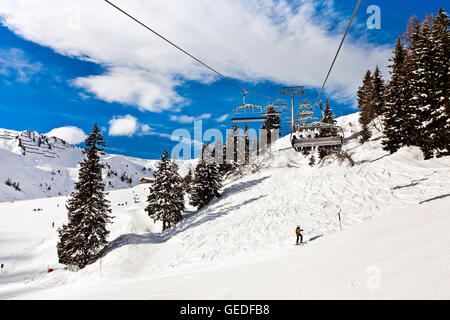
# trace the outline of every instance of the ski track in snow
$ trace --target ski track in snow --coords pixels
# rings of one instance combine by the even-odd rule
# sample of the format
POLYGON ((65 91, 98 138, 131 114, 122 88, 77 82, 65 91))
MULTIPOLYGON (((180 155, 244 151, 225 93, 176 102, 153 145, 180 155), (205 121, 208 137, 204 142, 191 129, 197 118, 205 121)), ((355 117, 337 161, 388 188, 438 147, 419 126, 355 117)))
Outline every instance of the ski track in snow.
MULTIPOLYGON (((225 184, 222 197, 213 201, 209 206, 197 212, 189 206, 183 221, 170 230, 161 234, 161 224, 150 220, 144 211, 149 186, 140 185, 130 189, 111 191, 109 197, 115 218, 111 227, 111 244, 101 261, 101 277, 119 282, 161 277, 176 271, 181 275, 186 268, 211 269, 258 263, 270 257, 289 252, 295 241, 294 229, 298 224, 305 230, 303 238, 311 243, 323 241, 339 230, 338 212, 341 212, 343 229, 362 223, 375 217, 397 212, 402 209, 422 205, 450 196, 450 158, 422 161, 418 148, 403 148, 395 155, 388 155, 380 147, 380 133, 375 132, 370 142, 360 146, 354 133, 358 131, 357 114, 337 119, 344 126, 346 137, 353 137, 346 142, 345 149, 352 153, 356 163, 354 167, 333 163, 319 167, 308 167, 309 160, 289 148, 289 137, 281 138, 265 158, 263 169, 259 172, 225 184), (135 194, 140 200, 139 204, 132 201, 135 194), (127 200, 127 206, 118 206, 127 200)), ((0 262, 7 265, 0 275, 0 298, 12 297, 35 290, 86 283, 99 277, 100 260, 78 272, 65 271, 58 263, 56 254, 57 230, 66 220, 64 197, 0 204, 2 223, 0 227, 0 262), (56 269, 53 273, 46 274, 47 265, 56 269), (43 207, 43 212, 32 212, 34 207, 43 207), (51 228, 51 222, 55 222, 55 229, 51 228)), ((234 296, 231 288, 223 297, 234 296)), ((360 286, 356 279, 349 287, 360 286)))

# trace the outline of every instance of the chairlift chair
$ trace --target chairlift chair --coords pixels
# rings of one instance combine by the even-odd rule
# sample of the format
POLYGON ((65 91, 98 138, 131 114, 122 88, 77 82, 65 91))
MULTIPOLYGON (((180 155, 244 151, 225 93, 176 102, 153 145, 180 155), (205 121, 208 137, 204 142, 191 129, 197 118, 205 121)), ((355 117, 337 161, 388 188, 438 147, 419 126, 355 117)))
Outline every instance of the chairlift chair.
MULTIPOLYGON (((319 121, 317 117, 313 117, 314 114, 313 105, 306 101, 302 101, 298 106, 300 110, 298 113, 299 119, 296 118, 298 125, 294 126, 295 130, 291 134, 291 142, 294 149, 298 152, 304 149, 311 150, 318 147, 327 148, 341 148, 343 144, 344 134, 342 128, 334 124, 330 124, 319 121), (330 129, 338 133, 334 136, 330 136, 322 137, 318 136, 321 129, 330 129)), ((323 109, 321 104, 315 104, 321 107, 320 108, 323 120, 323 109)))
POLYGON ((262 106, 250 104, 245 103, 245 93, 244 91, 243 105, 235 108, 232 112, 231 116, 231 120, 234 124, 236 123, 249 122, 265 122, 269 116, 278 116, 288 111, 289 111, 284 101, 278 98, 274 103, 270 103, 270 97, 269 100, 268 106, 262 106))
POLYGON ((267 119, 264 115, 265 110, 264 107, 250 104, 245 104, 245 105, 235 108, 232 112, 231 116, 231 120, 233 123, 252 122, 263 122, 267 119))
POLYGON ((297 126, 297 131, 293 135, 292 140, 292 145, 296 151, 300 151, 305 148, 324 147, 326 148, 331 147, 335 147, 339 148, 343 146, 344 134, 343 130, 341 127, 334 124, 330 124, 321 122, 314 122, 301 125, 297 126), (336 129, 337 133, 335 136, 319 137, 313 137, 309 138, 305 137, 306 132, 318 132, 322 129, 336 129), (301 137, 297 137, 296 134, 300 134, 305 132, 301 137))
POLYGON ((314 115, 314 111, 310 110, 312 111, 300 111, 298 112, 298 116, 303 117, 311 116, 314 115))

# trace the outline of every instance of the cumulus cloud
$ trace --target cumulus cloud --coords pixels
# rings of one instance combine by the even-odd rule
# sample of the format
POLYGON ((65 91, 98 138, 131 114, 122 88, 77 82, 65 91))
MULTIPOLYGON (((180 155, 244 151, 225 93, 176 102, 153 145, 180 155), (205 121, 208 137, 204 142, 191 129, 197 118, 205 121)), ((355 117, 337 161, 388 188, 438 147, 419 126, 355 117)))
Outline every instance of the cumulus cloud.
POLYGON ((32 62, 28 59, 23 51, 14 47, 9 49, 0 49, 0 74, 7 76, 15 77, 17 81, 22 82, 27 82, 31 79, 33 75, 41 71, 43 66, 38 62, 32 62))
POLYGON ((108 134, 111 136, 132 136, 138 131, 139 127, 138 123, 137 118, 130 115, 126 115, 124 116, 114 116, 113 119, 109 120, 109 130, 108 134))
POLYGON ((162 137, 166 137, 167 135, 163 133, 155 132, 154 129, 147 124, 140 123, 137 118, 129 114, 124 116, 114 116, 109 122, 109 127, 108 134, 111 136, 126 136, 130 137, 136 135, 141 136, 150 135, 154 135, 162 137))
MULTIPOLYGON (((311 88, 320 87, 341 38, 343 29, 349 17, 342 17, 333 8, 333 1, 326 1, 325 8, 318 1, 256 0, 201 0, 191 1, 179 0, 165 1, 115 0, 115 3, 174 42, 223 73, 230 77, 249 82, 270 81, 282 84, 301 84, 311 88)), ((23 0, 19 1, 0 1, 0 13, 3 23, 22 37, 52 48, 59 53, 77 57, 101 64, 106 68, 105 74, 74 79, 73 84, 81 87, 105 101, 129 104, 148 111, 178 110, 186 102, 177 92, 177 87, 190 80, 206 83, 219 79, 214 74, 123 15, 103 1, 75 0, 23 0)), ((361 39, 355 39, 351 33, 341 53, 327 87, 327 94, 340 99, 351 101, 366 69, 378 64, 384 71, 391 48, 368 43, 361 39)))
POLYGON ((210 118, 211 116, 211 114, 203 114, 199 116, 197 116, 179 115, 172 115, 170 118, 171 121, 180 122, 178 123, 187 124, 195 122, 193 121, 205 120, 210 118))
POLYGON ((67 126, 63 127, 57 128, 52 129, 49 133, 44 134, 50 137, 56 137, 61 139, 71 144, 77 144, 83 142, 86 138, 87 137, 83 130, 79 128, 72 126, 67 126))

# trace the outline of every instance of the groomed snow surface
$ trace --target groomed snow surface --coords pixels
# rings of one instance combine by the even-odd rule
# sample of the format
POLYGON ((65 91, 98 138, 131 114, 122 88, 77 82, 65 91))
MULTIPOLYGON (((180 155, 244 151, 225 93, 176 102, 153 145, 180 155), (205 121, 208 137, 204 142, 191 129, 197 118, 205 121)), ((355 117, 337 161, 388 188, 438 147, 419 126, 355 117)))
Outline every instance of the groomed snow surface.
POLYGON ((196 211, 189 206, 184 220, 173 229, 161 233, 161 225, 152 221, 144 211, 148 189, 146 185, 109 192, 115 222, 109 226, 111 245, 102 259, 77 272, 66 270, 56 260, 57 228, 66 222, 65 197, 0 203, 0 262, 6 265, 0 274, 0 298, 29 299, 339 299, 450 299, 450 158, 421 161, 421 152, 416 148, 404 148, 394 155, 388 155, 381 148, 381 135, 375 130, 371 141, 361 147, 357 141, 357 114, 338 118, 346 133, 345 150, 351 153, 356 163, 354 167, 336 162, 309 167, 309 160, 289 148, 289 137, 282 138, 261 161, 264 165, 260 171, 226 183, 221 197, 202 210, 196 211), (295 229, 298 224, 304 231, 304 238, 310 242, 303 246, 295 246, 295 229), (337 212, 341 212, 343 231, 339 227, 337 212), (56 270, 47 274, 48 267, 56 270))

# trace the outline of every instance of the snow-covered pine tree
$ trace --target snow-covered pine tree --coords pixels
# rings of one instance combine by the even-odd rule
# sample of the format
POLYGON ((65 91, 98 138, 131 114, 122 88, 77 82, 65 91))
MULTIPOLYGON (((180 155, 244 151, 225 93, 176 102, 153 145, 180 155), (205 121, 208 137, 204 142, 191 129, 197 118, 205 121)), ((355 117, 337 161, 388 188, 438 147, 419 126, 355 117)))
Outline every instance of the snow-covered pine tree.
POLYGON ((409 146, 417 146, 420 135, 420 133, 417 129, 420 124, 417 110, 411 103, 414 86, 411 85, 411 76, 415 68, 412 51, 413 44, 418 40, 421 28, 420 20, 415 15, 407 22, 407 29, 401 38, 404 45, 405 53, 405 57, 403 71, 405 78, 403 88, 405 103, 405 112, 402 118, 401 134, 404 140, 404 145, 409 146))
POLYGON ((182 220, 182 213, 185 209, 184 198, 184 193, 182 179, 178 173, 178 166, 175 162, 170 160, 168 151, 165 149, 159 161, 156 165, 156 169, 153 173, 154 179, 150 187, 150 193, 147 199, 148 204, 145 210, 154 221, 161 221, 163 224, 163 231, 170 228, 182 220))
POLYGON ((245 164, 248 164, 250 159, 250 144, 249 129, 247 124, 246 122, 244 129, 244 159, 245 164))
POLYGON ((193 180, 192 171, 190 168, 188 172, 186 175, 183 179, 183 188, 185 191, 185 192, 189 193, 189 191, 192 185, 193 180))
POLYGON ((220 190, 222 186, 222 177, 221 173, 219 169, 219 165, 214 161, 203 161, 207 158, 203 156, 203 152, 209 152, 209 148, 203 148, 202 155, 201 159, 196 167, 194 177, 193 187, 191 189, 190 196, 191 194, 190 203, 191 205, 200 209, 202 208, 215 198, 220 196, 220 190))
POLYGON ((93 257, 95 257, 107 244, 107 237, 109 232, 106 228, 106 224, 110 222, 112 218, 108 215, 111 214, 110 203, 105 197, 105 185, 102 181, 102 171, 104 164, 100 162, 100 157, 103 153, 103 147, 106 146, 104 139, 98 128, 97 124, 95 124, 92 132, 85 141, 86 148, 82 152, 85 157, 84 161, 80 163, 78 178, 78 182, 75 183, 74 191, 71 196, 66 205, 68 216, 68 223, 58 230, 59 234, 59 242, 57 245, 57 251, 60 263, 70 266, 75 266, 79 268, 85 267, 93 257))
POLYGON ((372 103, 373 108, 372 115, 374 118, 383 114, 383 111, 385 103, 384 98, 385 84, 378 66, 378 64, 373 74, 373 95, 372 93, 373 99, 373 105, 372 103))
MULTIPOLYGON (((321 122, 327 123, 330 124, 336 124, 337 122, 335 119, 335 115, 333 112, 328 99, 326 99, 325 106, 323 110, 323 116, 321 120, 321 122)), ((333 136, 337 135, 337 129, 335 128, 321 128, 318 136, 323 137, 333 136)), ((322 159, 328 154, 329 149, 325 149, 320 147, 319 150, 319 158, 322 159)))
POLYGON ((417 133, 413 137, 413 143, 421 148, 425 159, 433 158, 433 131, 429 124, 431 120, 431 113, 434 103, 433 98, 435 94, 435 74, 433 56, 434 42, 432 36, 431 18, 427 16, 427 20, 423 22, 417 34, 413 39, 411 46, 411 51, 410 58, 412 71, 409 80, 409 87, 411 94, 409 104, 412 108, 414 116, 410 118, 410 126, 417 133))
POLYGON ((230 130, 227 135, 226 139, 225 146, 222 146, 222 160, 219 166, 221 174, 225 174, 229 172, 233 169, 234 165, 233 166, 234 161, 229 162, 228 157, 231 157, 227 154, 229 153, 233 153, 234 149, 232 146, 234 140, 233 135, 233 130, 230 130))
POLYGON ((281 134, 281 120, 280 115, 276 114, 276 110, 274 106, 270 104, 266 110, 266 118, 264 123, 264 127, 267 131, 267 144, 270 145, 272 141, 272 138, 273 130, 278 130, 278 136, 273 138, 278 138, 281 134))
POLYGON ((434 42, 433 59, 433 65, 435 69, 435 93, 433 97, 434 102, 430 111, 431 120, 427 126, 427 132, 430 132, 434 151, 438 157, 446 156, 450 155, 450 28, 450 22, 448 14, 441 7, 432 23, 432 33, 434 42))
POLYGON ((359 117, 359 121, 362 127, 360 142, 363 143, 367 142, 371 136, 369 125, 374 118, 373 107, 373 77, 370 70, 368 70, 365 76, 363 81, 363 85, 358 89, 357 96, 357 100, 360 111, 359 117))
POLYGON ((238 142, 239 130, 237 126, 238 125, 233 125, 231 129, 228 133, 226 141, 226 151, 225 155, 227 160, 227 164, 234 166, 237 164, 238 160, 238 142))
MULTIPOLYGON (((336 124, 337 122, 335 119, 335 115, 333 112, 328 99, 326 99, 325 105, 323 113, 323 117, 321 121, 321 122, 329 124, 336 124)), ((324 137, 332 135, 334 135, 338 132, 335 128, 331 129, 332 128, 324 128, 320 130, 319 136, 324 137)))
POLYGON ((405 62, 407 54, 399 37, 397 40, 394 51, 394 57, 390 59, 392 64, 388 67, 391 69, 391 79, 385 91, 384 126, 384 138, 382 141, 384 151, 389 151, 391 154, 397 151, 401 147, 407 143, 409 132, 406 127, 406 125, 410 116, 409 99, 409 94, 406 81, 407 77, 405 65, 405 62))

